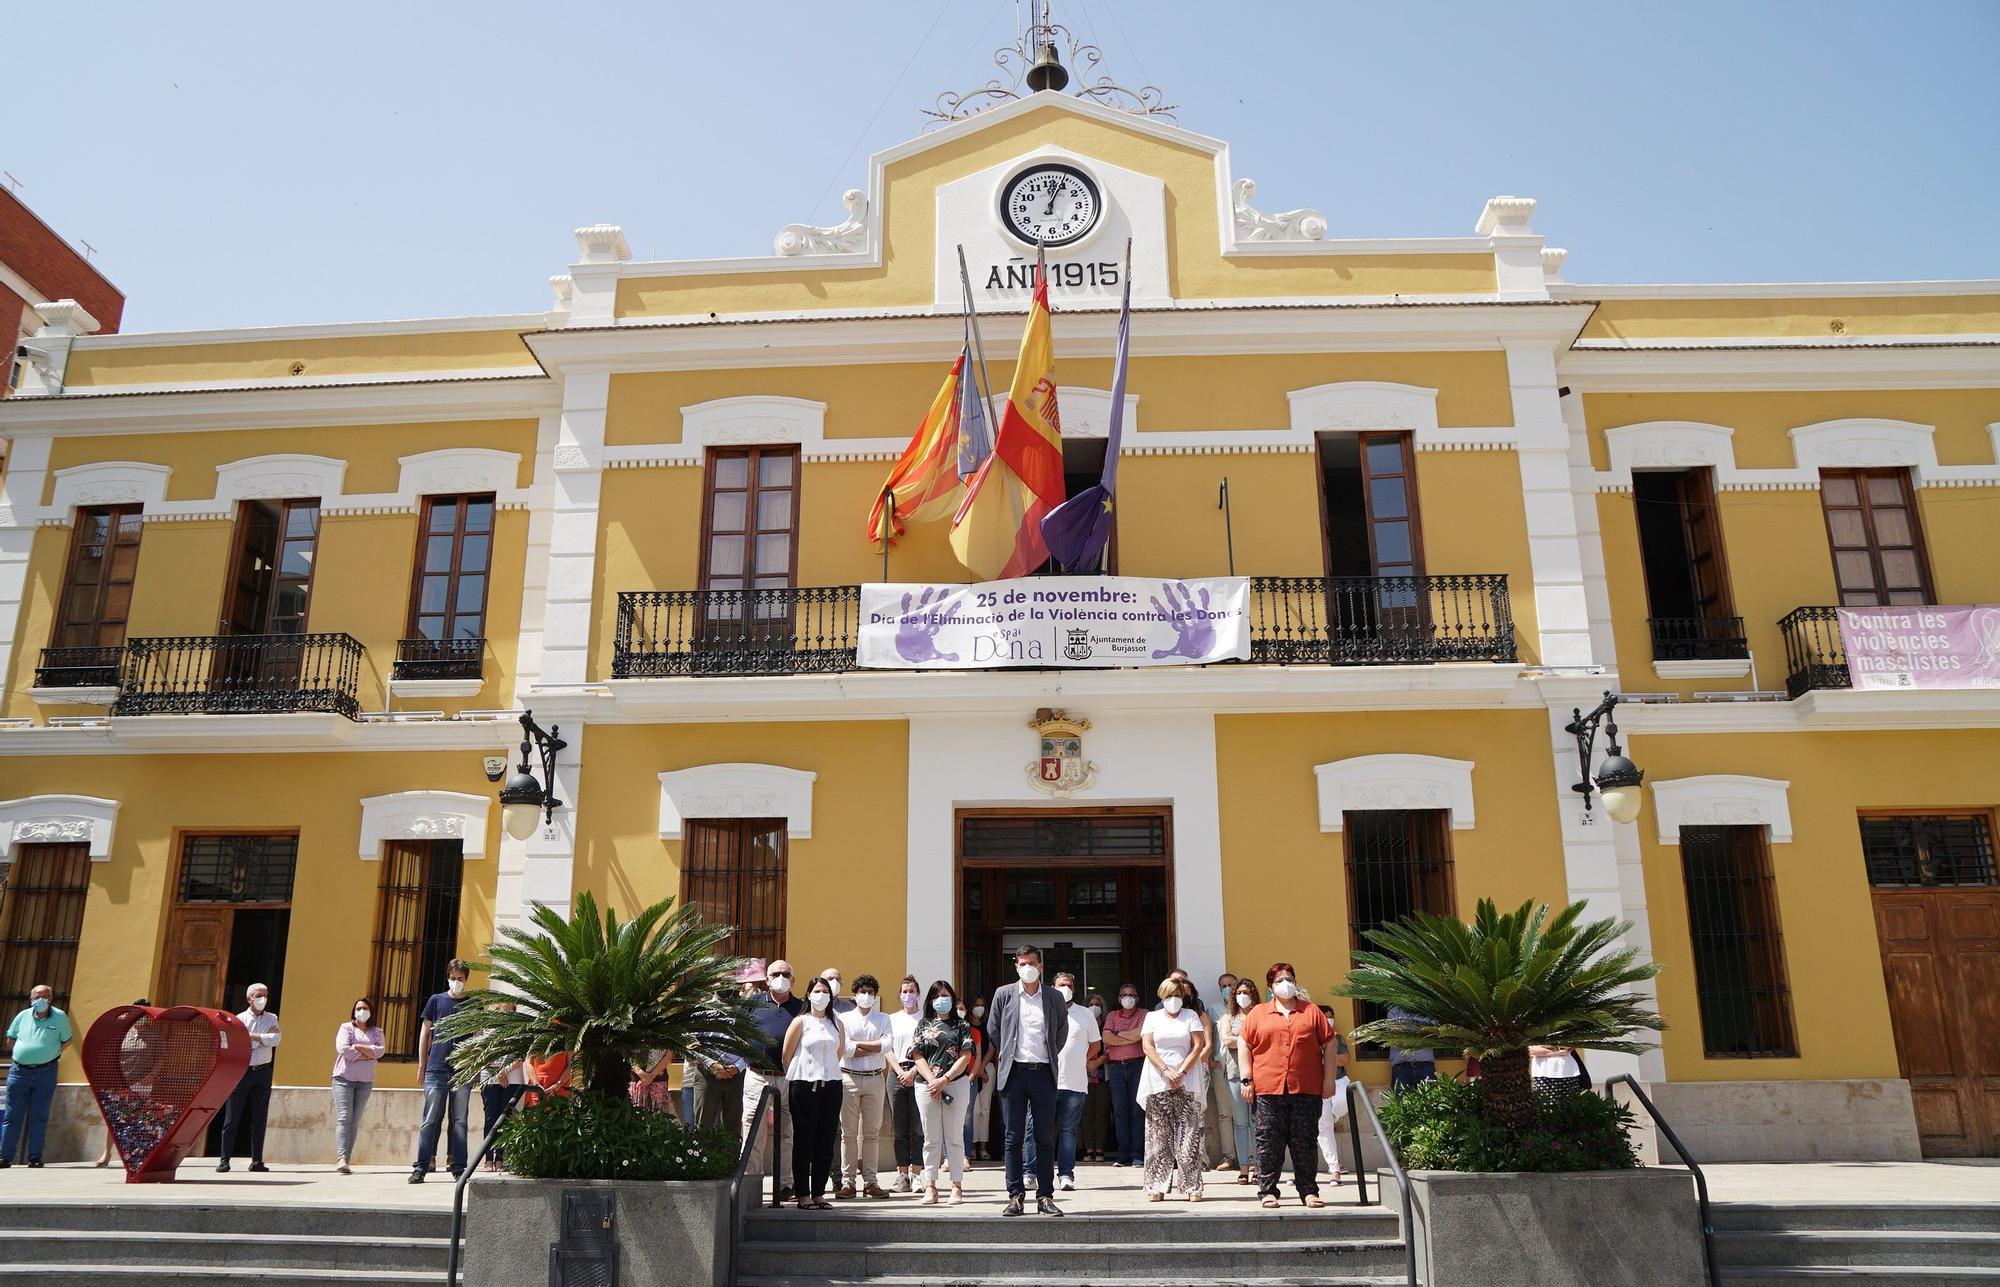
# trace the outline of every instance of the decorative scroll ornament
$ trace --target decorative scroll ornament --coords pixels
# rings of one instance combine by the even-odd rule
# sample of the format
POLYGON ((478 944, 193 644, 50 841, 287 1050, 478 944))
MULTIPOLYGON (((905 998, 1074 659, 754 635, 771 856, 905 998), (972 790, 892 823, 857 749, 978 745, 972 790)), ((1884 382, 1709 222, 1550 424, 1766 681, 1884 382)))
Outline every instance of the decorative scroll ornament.
POLYGON ((1236 234, 1239 241, 1322 240, 1328 229, 1327 219, 1316 209, 1305 208, 1274 214, 1267 214, 1254 209, 1250 203, 1255 191, 1255 182, 1247 177, 1236 181, 1233 188, 1233 209, 1236 234))
POLYGON ((866 216, 869 202, 861 189, 850 189, 843 194, 842 203, 849 217, 841 223, 826 228, 799 223, 785 225, 775 236, 775 253, 782 256, 821 255, 866 251, 867 246, 866 216))
POLYGON ((1003 74, 968 92, 941 92, 932 108, 924 109, 927 130, 970 118, 985 110, 1032 95, 1024 82, 1042 43, 1067 45, 1066 66, 1075 70, 1074 95, 1117 110, 1174 121, 1176 106, 1165 102, 1162 89, 1148 84, 1135 89, 1118 84, 1099 70, 1104 57, 1097 45, 1083 43, 1063 24, 1048 23, 1031 26, 1017 41, 994 52, 994 61, 1003 74))
POLYGON ((1027 725, 1039 735, 1040 753, 1037 761, 1025 767, 1029 782, 1037 790, 1054 797, 1067 798, 1092 786, 1099 766, 1083 759, 1082 734, 1091 728, 1089 720, 1069 718, 1064 711, 1041 708, 1027 725))

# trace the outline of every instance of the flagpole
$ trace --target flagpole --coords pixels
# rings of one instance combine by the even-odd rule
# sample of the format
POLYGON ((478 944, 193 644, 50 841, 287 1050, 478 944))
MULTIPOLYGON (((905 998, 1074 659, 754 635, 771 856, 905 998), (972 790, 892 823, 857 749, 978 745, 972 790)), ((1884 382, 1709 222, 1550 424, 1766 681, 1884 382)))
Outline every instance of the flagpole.
POLYGON ((962 242, 957 248, 961 272, 962 288, 967 319, 978 369, 976 383, 976 388, 981 404, 990 422, 992 416, 990 395, 991 383, 983 351, 983 344, 978 324, 976 305, 973 295, 962 242))
MULTIPOLYGON (((1129 326, 1129 307, 1132 288, 1132 276, 1131 267, 1133 238, 1128 235, 1124 258, 1123 283, 1120 318, 1125 325, 1129 326)), ((1114 514, 1112 535, 1106 541, 1099 555, 1099 572, 1102 576, 1108 571, 1109 549, 1110 545, 1115 538, 1116 523, 1114 514)))
POLYGON ((893 487, 886 487, 881 495, 886 504, 882 529, 882 580, 885 584, 889 582, 889 556, 892 534, 895 524, 895 497, 893 487))

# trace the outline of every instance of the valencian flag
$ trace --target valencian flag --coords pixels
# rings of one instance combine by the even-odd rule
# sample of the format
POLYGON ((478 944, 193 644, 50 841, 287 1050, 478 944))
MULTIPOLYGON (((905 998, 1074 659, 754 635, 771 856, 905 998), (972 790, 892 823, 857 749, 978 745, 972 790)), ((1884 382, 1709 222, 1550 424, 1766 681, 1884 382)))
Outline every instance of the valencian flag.
POLYGON ((868 516, 868 537, 871 543, 892 542, 904 533, 906 521, 928 522, 954 514, 960 498, 961 478, 959 473, 962 390, 974 383, 965 376, 970 363, 969 348, 956 359, 913 438, 889 474, 868 516))
POLYGON ((1024 576, 1048 559, 1040 521, 1064 500, 1063 468, 1046 273, 1039 271, 1012 384, 992 452, 967 485, 966 496, 953 521, 949 542, 963 565, 985 580, 1024 576))
POLYGON ((1096 570, 1112 530, 1115 481, 1122 434, 1122 417, 1129 359, 1130 297, 1131 289, 1130 246, 1128 241, 1123 301, 1118 325, 1108 430, 1100 482, 1071 497, 1041 520, 1041 530, 1047 549, 1067 573, 1096 570))

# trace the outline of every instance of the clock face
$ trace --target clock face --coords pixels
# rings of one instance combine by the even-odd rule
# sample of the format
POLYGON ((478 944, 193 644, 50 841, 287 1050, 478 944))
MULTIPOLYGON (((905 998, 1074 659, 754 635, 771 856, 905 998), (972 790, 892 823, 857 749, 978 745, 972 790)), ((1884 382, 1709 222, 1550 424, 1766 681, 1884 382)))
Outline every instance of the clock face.
POLYGON ((1005 229, 1024 242, 1052 247, 1073 244, 1090 233, 1101 218, 1103 206, 1097 183, 1076 167, 1046 162, 1029 168, 1008 181, 1000 192, 1000 213, 1005 229))

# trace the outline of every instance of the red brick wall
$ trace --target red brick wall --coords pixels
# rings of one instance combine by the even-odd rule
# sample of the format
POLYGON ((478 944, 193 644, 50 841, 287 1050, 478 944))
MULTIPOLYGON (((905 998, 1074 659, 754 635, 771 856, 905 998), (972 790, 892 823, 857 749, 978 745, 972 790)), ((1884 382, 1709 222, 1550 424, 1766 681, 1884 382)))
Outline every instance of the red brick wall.
MULTIPOLYGON (((118 331, 124 302, 123 294, 83 257, 4 187, 0 185, 0 261, 48 299, 76 299, 100 324, 100 335, 118 331)), ((15 313, 9 306, 0 312, 0 334, 4 334, 15 313)), ((13 297, 8 292, 0 307, 13 297)))

